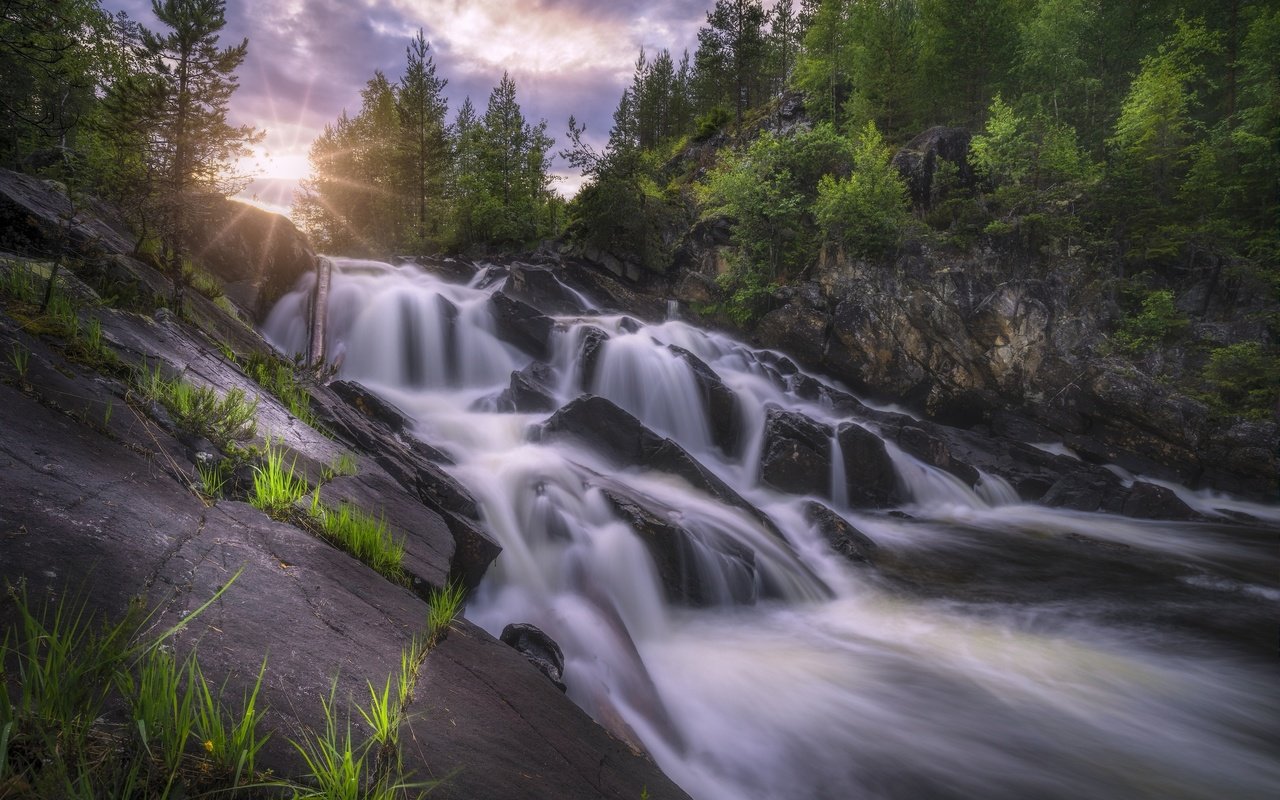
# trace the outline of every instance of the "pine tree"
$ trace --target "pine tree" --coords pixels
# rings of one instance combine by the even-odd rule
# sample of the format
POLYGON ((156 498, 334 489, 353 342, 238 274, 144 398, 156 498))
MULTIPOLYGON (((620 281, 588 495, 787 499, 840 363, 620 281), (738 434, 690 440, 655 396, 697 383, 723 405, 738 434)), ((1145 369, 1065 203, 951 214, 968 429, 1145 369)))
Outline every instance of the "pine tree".
POLYGON ((233 127, 227 122, 228 102, 239 84, 234 74, 247 55, 248 39, 225 49, 219 47, 219 35, 225 24, 225 0, 153 0, 152 11, 168 30, 162 34, 143 29, 143 41, 155 79, 148 84, 155 93, 152 137, 157 147, 151 152, 161 179, 160 196, 163 211, 162 242, 165 260, 175 284, 175 304, 181 314, 184 278, 181 262, 185 239, 202 194, 232 195, 244 186, 244 179, 234 174, 233 165, 263 134, 250 126, 233 127))
POLYGON ((707 25, 699 30, 699 47, 695 56, 700 81, 703 85, 704 103, 707 107, 726 102, 735 110, 737 120, 741 121, 745 111, 757 104, 766 52, 764 31, 765 13, 759 0, 717 0, 713 9, 707 13, 707 25))
POLYGON ((437 76, 429 45, 420 28, 416 37, 406 49, 407 65, 396 96, 401 136, 400 144, 406 190, 405 197, 414 211, 410 240, 414 246, 439 245, 445 208, 444 187, 449 157, 445 125, 447 102, 442 93, 448 81, 437 76))

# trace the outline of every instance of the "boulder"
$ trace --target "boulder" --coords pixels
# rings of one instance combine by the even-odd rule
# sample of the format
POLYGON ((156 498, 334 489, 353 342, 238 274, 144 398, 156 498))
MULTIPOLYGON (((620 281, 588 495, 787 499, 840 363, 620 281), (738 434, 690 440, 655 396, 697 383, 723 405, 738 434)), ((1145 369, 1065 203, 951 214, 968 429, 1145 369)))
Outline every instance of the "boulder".
POLYGON ((66 249, 82 252, 93 250, 106 253, 127 254, 133 251, 133 239, 118 228, 107 224, 95 215, 84 213, 78 207, 73 217, 73 209, 61 184, 5 169, 0 169, 0 227, 4 249, 53 255, 66 249))
POLYGON ((1121 511, 1124 515, 1136 518, 1147 519, 1188 520, 1201 518, 1199 514, 1192 509, 1171 490, 1165 487, 1137 480, 1131 487, 1128 496, 1124 501, 1121 511))
POLYGON ((512 372, 509 387, 498 396, 498 407, 522 413, 539 413, 553 411, 557 406, 553 393, 552 383, 554 376, 550 367, 540 362, 534 362, 521 370, 512 372))
POLYGON ((805 518, 828 542, 833 550, 851 561, 862 563, 872 563, 877 547, 875 542, 826 505, 815 501, 806 501, 803 506, 805 518))
POLYGON ((537 359, 545 361, 551 356, 550 340, 554 324, 552 320, 527 303, 509 296, 498 290, 491 295, 489 303, 490 311, 495 321, 497 337, 513 345, 537 359))
POLYGON ((1064 476, 1052 485, 1041 500, 1045 506, 1082 511, 1106 510, 1119 511, 1126 493, 1120 479, 1109 471, 1102 469, 1080 469, 1064 476))
POLYGON ((760 465, 760 480, 776 489, 793 494, 812 494, 831 499, 832 429, 816 422, 802 414, 775 408, 769 411, 766 418, 760 465))
POLYGON ((608 333, 596 326, 588 326, 581 334, 582 338, 577 357, 577 361, 580 379, 579 384, 581 391, 589 392, 592 390, 601 350, 610 337, 608 333))
POLYGON ((742 443, 742 415, 736 395, 707 364, 690 351, 675 345, 668 345, 669 349, 690 367, 702 398, 705 413, 710 425, 712 442, 727 456, 734 459, 740 454, 742 443))
POLYGON ((521 653, 530 663, 547 677, 561 692, 565 692, 567 688, 563 682, 564 658, 562 650, 553 639, 536 626, 525 623, 512 623, 504 627, 499 640, 521 653))
POLYGON ((902 501, 894 466, 881 438, 856 424, 847 424, 840 427, 837 437, 841 449, 847 483, 847 496, 851 507, 872 508, 886 508, 902 501))
POLYGON ((501 290, 508 296, 527 303, 545 314, 576 314, 585 310, 577 296, 560 282, 551 270, 546 268, 515 262, 509 266, 508 277, 501 290))
POLYGON ((953 455, 950 445, 945 437, 918 425, 910 424, 902 426, 895 441, 902 450, 926 463, 953 474, 970 487, 975 486, 980 478, 979 471, 969 464, 962 462, 953 455))
POLYGON ((189 228, 188 241, 194 260, 224 283, 228 297, 252 313, 257 320, 262 320, 278 298, 291 290, 301 276, 315 268, 316 256, 305 236, 285 217, 242 202, 210 196, 202 202, 189 228))
POLYGON ((723 603, 749 604, 756 601, 755 556, 750 549, 719 537, 709 542, 671 521, 677 516, 671 509, 663 509, 625 492, 622 487, 602 488, 602 493, 621 517, 630 525, 649 552, 668 601, 682 606, 701 607, 723 603), (705 574, 709 568, 718 574, 705 574))

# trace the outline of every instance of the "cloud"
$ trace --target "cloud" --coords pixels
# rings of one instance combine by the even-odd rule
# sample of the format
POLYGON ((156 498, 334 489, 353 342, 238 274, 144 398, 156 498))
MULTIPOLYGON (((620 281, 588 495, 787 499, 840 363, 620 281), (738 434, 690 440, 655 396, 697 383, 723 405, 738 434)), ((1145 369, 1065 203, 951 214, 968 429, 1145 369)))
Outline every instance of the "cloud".
MULTIPOLYGON (((624 87, 629 83, 636 55, 642 46, 652 53, 665 47, 677 54, 696 45, 696 33, 712 0, 615 0, 253 0, 228 0, 223 41, 227 45, 249 38, 249 53, 238 73, 241 86, 230 102, 232 122, 265 128, 268 134, 256 159, 269 176, 283 179, 272 184, 273 203, 286 196, 312 140, 345 110, 354 115, 359 109, 361 87, 380 69, 394 82, 403 72, 406 46, 420 27, 431 44, 438 75, 449 79, 445 90, 452 115, 467 95, 482 114, 490 92, 506 70, 516 80, 521 107, 529 120, 547 119, 549 135, 561 140, 570 113, 588 125, 587 141, 600 146, 607 136, 613 110, 624 87)), ((106 0, 107 9, 124 11, 147 26, 157 28, 148 0, 106 0)), ((575 177, 560 183, 561 192, 580 183, 575 177)))

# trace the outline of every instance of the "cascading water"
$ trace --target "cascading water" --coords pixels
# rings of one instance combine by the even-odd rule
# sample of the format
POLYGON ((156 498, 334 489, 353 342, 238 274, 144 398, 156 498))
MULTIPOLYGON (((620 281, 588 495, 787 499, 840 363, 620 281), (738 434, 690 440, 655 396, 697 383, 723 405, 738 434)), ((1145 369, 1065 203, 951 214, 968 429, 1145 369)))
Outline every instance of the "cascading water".
MULTIPOLYGON (((673 319, 653 326, 611 316, 559 317, 549 361, 555 403, 563 406, 583 389, 581 354, 589 325, 606 332, 588 387, 678 443, 768 520, 662 472, 617 467, 577 442, 528 435, 548 414, 497 413, 492 399, 531 358, 497 338, 486 304, 493 289, 447 284, 414 267, 335 259, 327 347, 343 378, 359 379, 417 418, 420 435, 455 458, 454 475, 475 495, 503 551, 468 608, 467 617, 496 634, 509 622, 533 622, 560 642, 570 697, 605 725, 642 743, 668 773, 698 800, 787 798, 1270 797, 1280 780, 1275 744, 1280 722, 1275 663, 1257 658, 1248 621, 1233 627, 1235 615, 1273 619, 1280 603, 1273 535, 1237 527, 1147 522, 1025 505, 997 475, 982 475, 976 490, 888 444, 910 518, 849 509, 842 458, 833 458, 829 503, 881 547, 876 569, 859 568, 833 553, 805 513, 805 499, 775 491, 758 480, 766 407, 798 410, 834 431, 851 422, 764 368, 765 355, 673 319), (689 534, 680 574, 700 587, 701 603, 672 604, 655 561, 612 498, 620 492, 689 534), (739 454, 718 446, 691 368, 667 346, 675 345, 699 356, 737 396, 739 454)), ((306 290, 302 288, 280 301, 264 331, 286 353, 305 350, 306 290)), ((1197 508, 1225 507, 1275 520, 1275 510, 1203 495, 1197 508)))

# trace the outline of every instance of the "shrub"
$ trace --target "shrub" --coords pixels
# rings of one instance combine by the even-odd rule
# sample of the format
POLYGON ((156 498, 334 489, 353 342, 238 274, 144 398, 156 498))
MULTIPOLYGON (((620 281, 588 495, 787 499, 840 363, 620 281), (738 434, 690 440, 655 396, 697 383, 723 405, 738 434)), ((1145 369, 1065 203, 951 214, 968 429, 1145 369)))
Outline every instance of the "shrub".
POLYGON ((873 123, 869 122, 862 132, 853 152, 854 170, 848 178, 840 179, 825 174, 818 183, 817 198, 813 206, 815 218, 829 240, 836 242, 855 254, 871 257, 881 254, 895 245, 909 218, 907 189, 900 175, 890 162, 891 152, 873 123))
POLYGON ((1175 307, 1173 293, 1167 289, 1149 292, 1142 301, 1140 312, 1124 318, 1113 338, 1114 343, 1122 350, 1132 355, 1142 354, 1158 346, 1186 328, 1189 322, 1175 307))
POLYGON ((1256 342, 1242 342, 1214 349, 1201 375, 1211 391, 1210 402, 1221 411, 1256 419, 1265 419, 1274 413, 1280 388, 1280 359, 1275 352, 1256 342))

